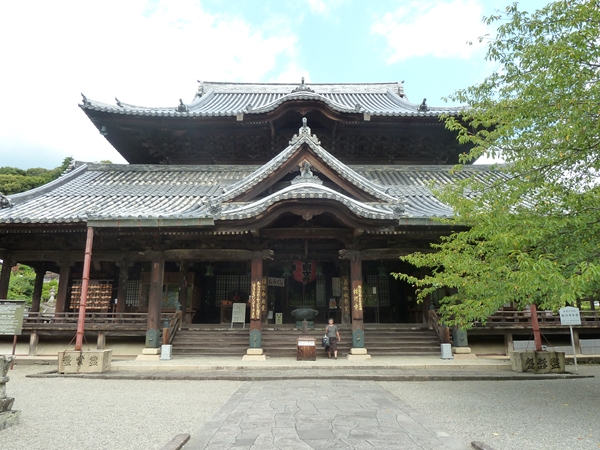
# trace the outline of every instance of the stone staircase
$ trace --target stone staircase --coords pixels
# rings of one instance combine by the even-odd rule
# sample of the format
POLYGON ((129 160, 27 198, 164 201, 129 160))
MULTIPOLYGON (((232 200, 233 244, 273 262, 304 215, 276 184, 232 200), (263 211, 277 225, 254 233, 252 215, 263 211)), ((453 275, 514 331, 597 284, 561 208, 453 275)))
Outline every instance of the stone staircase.
MULTIPOLYGON (((414 356, 440 354, 440 341, 432 330, 406 324, 366 324, 365 329, 365 341, 369 354, 376 356, 414 356)), ((249 329, 231 329, 224 325, 219 326, 211 325, 185 325, 177 333, 173 341, 173 355, 206 356, 241 356, 245 354, 249 344, 249 329)), ((266 354, 273 357, 295 357, 297 346, 297 338, 303 335, 302 331, 286 325, 279 326, 267 325, 262 329, 262 346, 266 354)), ((348 354, 351 347, 351 326, 339 325, 342 341, 338 346, 339 356, 348 354)), ((324 326, 317 325, 317 330, 309 330, 307 335, 316 337, 317 342, 317 356, 326 354, 321 344, 324 326)))

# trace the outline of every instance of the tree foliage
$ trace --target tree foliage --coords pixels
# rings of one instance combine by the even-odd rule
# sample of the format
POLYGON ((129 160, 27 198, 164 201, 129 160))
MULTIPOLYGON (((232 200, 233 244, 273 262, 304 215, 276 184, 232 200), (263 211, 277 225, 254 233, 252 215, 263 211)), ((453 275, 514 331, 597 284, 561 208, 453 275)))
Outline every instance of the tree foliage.
POLYGON ((11 273, 7 298, 13 300, 25 300, 30 304, 32 300, 36 274, 33 268, 25 265, 19 265, 15 271, 11 273))
POLYGON ((11 167, 0 167, 0 194, 9 195, 18 193, 33 189, 56 179, 66 170, 73 160, 70 156, 63 160, 61 165, 53 169, 36 168, 22 169, 11 167))
POLYGON ((484 320, 505 303, 513 302, 522 307, 529 304, 555 310, 580 298, 597 296, 600 288, 600 87, 598 81, 600 66, 600 0, 565 0, 555 2, 533 13, 521 11, 515 3, 503 12, 484 19, 490 24, 499 23, 497 34, 489 43, 486 58, 499 68, 480 84, 456 92, 451 98, 472 106, 460 116, 446 118, 446 127, 459 133, 459 141, 475 145, 470 153, 461 155, 461 165, 484 155, 503 158, 507 164, 497 168, 505 174, 501 182, 479 175, 439 192, 440 198, 455 208, 455 217, 447 223, 468 225, 468 231, 454 233, 433 245, 434 253, 416 253, 403 258, 417 267, 429 269, 425 277, 396 274, 414 285, 421 300, 439 289, 445 294, 439 310, 447 323, 465 328, 474 320, 484 320))

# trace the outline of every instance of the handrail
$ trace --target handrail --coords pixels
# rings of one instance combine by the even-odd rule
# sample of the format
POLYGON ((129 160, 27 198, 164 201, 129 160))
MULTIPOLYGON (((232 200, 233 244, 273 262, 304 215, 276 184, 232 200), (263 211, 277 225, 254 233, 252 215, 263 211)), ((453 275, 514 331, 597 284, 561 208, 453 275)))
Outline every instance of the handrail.
POLYGON ((181 327, 182 317, 182 312, 178 310, 174 312, 174 314, 170 317, 166 316, 165 319, 168 319, 169 327, 167 328, 163 328, 163 333, 162 340, 163 344, 171 344, 177 332, 181 327))
POLYGON ((429 325, 436 333, 442 344, 450 343, 450 333, 449 328, 443 325, 440 320, 435 310, 429 310, 428 319, 429 317, 429 325))
MULTIPOLYGON (((108 313, 90 312, 85 314, 85 324, 145 324, 147 321, 147 313, 108 313)), ((53 323, 62 324, 77 323, 79 319, 78 312, 54 313, 50 314, 37 312, 27 312, 24 318, 24 324, 31 325, 43 323, 53 323)))
MULTIPOLYGON (((527 310, 500 310, 488 317, 486 325, 479 321, 473 323, 475 327, 485 327, 512 326, 510 327, 519 326, 526 327, 531 326, 531 313, 527 310)), ((561 327, 560 316, 549 310, 538 310, 537 315, 540 326, 545 327, 561 327)), ((582 326, 600 326, 600 313, 597 311, 580 311, 582 326)))

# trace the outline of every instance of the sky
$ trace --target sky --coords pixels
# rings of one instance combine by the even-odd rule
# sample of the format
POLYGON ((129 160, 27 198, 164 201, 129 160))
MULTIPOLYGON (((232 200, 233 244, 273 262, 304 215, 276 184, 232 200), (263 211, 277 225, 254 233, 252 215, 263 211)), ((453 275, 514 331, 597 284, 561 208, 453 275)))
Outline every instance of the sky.
MULTIPOLYGON (((99 133, 79 107, 82 93, 91 99, 113 104, 117 96, 121 102, 145 106, 176 106, 181 98, 190 103, 197 89, 197 81, 262 82, 300 83, 302 76, 308 82, 403 82, 409 101, 420 103, 425 97, 430 106, 444 105, 443 98, 457 90, 479 82, 499 67, 485 60, 485 44, 478 44, 478 36, 494 35, 494 30, 483 23, 481 18, 504 8, 511 0, 272 0, 72 0, 4 0, 0 5, 0 166, 54 168, 69 156, 81 161, 111 160, 114 164, 126 162, 99 133)), ((523 0, 520 6, 530 11, 545 5, 549 0, 523 0)))

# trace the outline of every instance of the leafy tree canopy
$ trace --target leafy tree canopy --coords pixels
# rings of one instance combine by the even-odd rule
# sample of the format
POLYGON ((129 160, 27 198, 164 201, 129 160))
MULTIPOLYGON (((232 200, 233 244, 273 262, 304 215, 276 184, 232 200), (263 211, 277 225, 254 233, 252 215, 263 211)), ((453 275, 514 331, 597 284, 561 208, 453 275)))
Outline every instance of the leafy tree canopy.
POLYGON ((533 13, 520 10, 515 2, 503 12, 484 19, 489 23, 500 23, 496 36, 488 43, 487 59, 499 68, 480 84, 455 92, 452 99, 471 105, 460 117, 446 117, 446 127, 459 132, 459 141, 475 145, 471 152, 461 156, 461 163, 465 164, 483 155, 503 158, 508 164, 498 168, 505 174, 502 182, 477 177, 438 192, 443 200, 454 207, 456 216, 447 223, 468 225, 468 231, 453 233, 432 246, 436 252, 412 254, 402 259, 428 271, 425 277, 396 274, 414 285, 421 300, 441 288, 445 294, 439 309, 447 324, 466 328, 474 320, 484 320, 505 303, 513 302, 521 307, 534 303, 541 308, 554 310, 582 298, 597 296, 600 288, 600 84, 600 0, 564 0, 554 2, 533 13))
POLYGON ((49 182, 57 178, 66 170, 73 160, 70 156, 63 160, 61 165, 53 169, 36 168, 22 169, 11 167, 0 167, 0 194, 9 195, 18 193, 33 189, 49 182))

